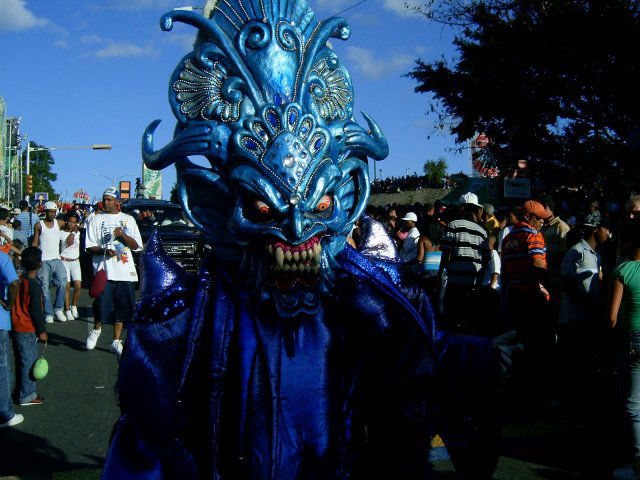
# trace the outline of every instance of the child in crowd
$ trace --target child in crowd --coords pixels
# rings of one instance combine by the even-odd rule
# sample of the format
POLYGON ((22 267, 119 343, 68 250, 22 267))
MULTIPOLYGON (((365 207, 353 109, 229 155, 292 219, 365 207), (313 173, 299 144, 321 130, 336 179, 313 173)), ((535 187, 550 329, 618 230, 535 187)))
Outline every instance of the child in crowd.
POLYGON ((22 265, 24 272, 20 278, 20 285, 18 295, 15 303, 11 310, 11 316, 14 333, 14 351, 16 355, 16 385, 15 389, 18 402, 21 406, 42 405, 45 401, 36 392, 36 382, 31 376, 31 371, 38 355, 38 341, 48 343, 48 336, 45 325, 43 307, 42 288, 37 278, 37 274, 41 264, 41 251, 35 247, 28 247, 22 253, 22 265))
POLYGON ((60 256, 66 270, 67 276, 65 300, 65 316, 67 320, 72 320, 78 317, 77 303, 81 289, 82 278, 81 277, 81 268, 79 258, 80 239, 79 222, 79 216, 72 210, 66 217, 65 227, 60 232, 60 256), (73 281, 73 294, 71 297, 71 281, 73 281))

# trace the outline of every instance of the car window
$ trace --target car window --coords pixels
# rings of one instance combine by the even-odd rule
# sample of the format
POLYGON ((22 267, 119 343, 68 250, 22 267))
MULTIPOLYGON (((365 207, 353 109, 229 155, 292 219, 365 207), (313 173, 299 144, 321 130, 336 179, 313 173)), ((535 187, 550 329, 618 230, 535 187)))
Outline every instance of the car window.
POLYGON ((161 206, 154 207, 148 206, 137 206, 129 210, 128 213, 134 217, 140 226, 176 226, 193 227, 193 224, 184 216, 183 212, 180 208, 171 206, 167 207, 161 206))

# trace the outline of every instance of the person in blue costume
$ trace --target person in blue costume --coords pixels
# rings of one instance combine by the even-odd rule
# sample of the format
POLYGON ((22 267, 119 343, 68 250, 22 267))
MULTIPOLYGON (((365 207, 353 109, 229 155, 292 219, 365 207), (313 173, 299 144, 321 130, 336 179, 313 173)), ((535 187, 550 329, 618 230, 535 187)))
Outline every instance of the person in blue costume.
POLYGON ((198 28, 196 46, 179 63, 170 80, 169 100, 177 121, 173 141, 156 151, 152 139, 159 120, 152 122, 143 135, 142 154, 147 167, 158 170, 175 164, 182 208, 213 248, 196 276, 188 275, 166 255, 157 236, 150 237, 142 258, 141 297, 120 364, 118 386, 122 415, 114 429, 103 473, 103 479, 312 479, 429 478, 428 451, 433 434, 443 435, 454 460, 473 477, 489 479, 495 465, 497 439, 490 415, 494 369, 492 345, 487 339, 454 337, 436 331, 429 299, 418 287, 404 284, 395 253, 385 247, 361 253, 346 245, 346 238, 365 208, 369 194, 367 158, 382 160, 388 155, 388 146, 380 127, 364 113, 365 127, 353 117, 353 89, 348 71, 327 43, 332 39, 347 40, 351 32, 346 20, 334 17, 319 22, 305 0, 222 0, 207 17, 181 9, 163 15, 160 26, 167 31, 178 21, 198 28), (195 165, 188 156, 205 156, 210 166, 195 165))

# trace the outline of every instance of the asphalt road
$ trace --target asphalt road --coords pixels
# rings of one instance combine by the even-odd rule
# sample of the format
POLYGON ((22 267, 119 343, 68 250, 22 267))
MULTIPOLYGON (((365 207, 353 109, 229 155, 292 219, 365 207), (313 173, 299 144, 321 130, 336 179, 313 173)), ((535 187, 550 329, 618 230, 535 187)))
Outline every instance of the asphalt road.
MULTIPOLYGON (((109 350, 112 333, 112 325, 103 325, 103 332, 94 351, 86 351, 83 344, 92 326, 90 299, 84 290, 80 302, 81 319, 48 325, 50 342, 45 354, 50 366, 49 375, 38 383, 38 393, 46 399, 43 406, 16 407, 16 411, 25 415, 25 421, 16 427, 0 429, 0 479, 47 480, 73 480, 98 479, 106 453, 111 430, 119 415, 119 411, 114 387, 117 377, 118 360, 109 350)), ((590 478, 611 478, 600 476, 599 470, 611 459, 610 452, 619 439, 593 422, 557 412, 540 417, 504 423, 500 458, 495 476, 496 480, 538 479, 567 480, 590 478)), ((449 460, 445 449, 436 439, 432 453, 436 479, 459 479, 449 460)))

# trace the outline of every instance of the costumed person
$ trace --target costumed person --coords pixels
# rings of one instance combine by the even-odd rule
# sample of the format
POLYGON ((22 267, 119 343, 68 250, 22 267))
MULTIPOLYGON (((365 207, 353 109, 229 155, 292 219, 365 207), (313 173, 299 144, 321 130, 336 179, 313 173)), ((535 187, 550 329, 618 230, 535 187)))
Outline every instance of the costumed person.
POLYGON ((318 479, 425 478, 429 476, 428 451, 432 435, 438 432, 444 437, 455 464, 475 478, 490 478, 497 459, 497 430, 488 411, 495 403, 490 394, 494 381, 493 347, 487 339, 455 337, 435 330, 429 299, 420 289, 403 284, 399 269, 401 262, 383 227, 370 230, 391 248, 371 249, 366 256, 347 245, 347 237, 366 207, 370 185, 366 158, 385 159, 389 146, 377 124, 365 114, 365 127, 353 118, 353 89, 347 69, 327 44, 331 38, 347 40, 351 32, 346 20, 334 17, 319 23, 305 0, 224 0, 203 16, 180 9, 162 16, 161 27, 169 31, 177 21, 199 28, 195 49, 180 61, 170 80, 169 101, 178 122, 172 143, 156 151, 152 143, 157 120, 147 127, 143 137, 143 156, 147 168, 158 170, 175 164, 178 177, 178 194, 185 214, 202 232, 213 253, 204 260, 198 276, 190 276, 164 252, 157 234, 148 239, 141 261, 140 301, 120 362, 118 389, 122 415, 115 427, 103 474, 103 479, 318 479), (192 164, 189 155, 206 156, 211 166, 192 164))

